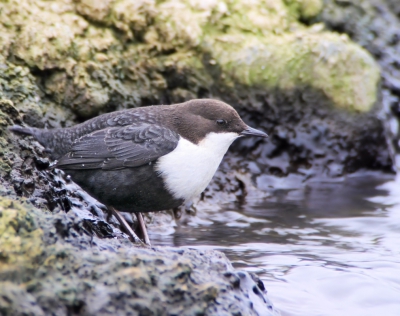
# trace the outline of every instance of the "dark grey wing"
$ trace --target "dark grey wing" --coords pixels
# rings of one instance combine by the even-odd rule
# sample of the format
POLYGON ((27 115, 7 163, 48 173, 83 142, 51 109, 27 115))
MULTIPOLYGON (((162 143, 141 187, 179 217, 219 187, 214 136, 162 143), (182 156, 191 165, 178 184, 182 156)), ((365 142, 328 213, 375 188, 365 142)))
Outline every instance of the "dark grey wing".
POLYGON ((145 124, 141 123, 140 125, 131 125, 120 127, 107 128, 83 136, 76 140, 73 144, 70 151, 60 159, 54 167, 64 169, 101 169, 110 170, 131 167, 137 167, 151 162, 175 149, 179 140, 179 135, 167 128, 152 124, 145 124))

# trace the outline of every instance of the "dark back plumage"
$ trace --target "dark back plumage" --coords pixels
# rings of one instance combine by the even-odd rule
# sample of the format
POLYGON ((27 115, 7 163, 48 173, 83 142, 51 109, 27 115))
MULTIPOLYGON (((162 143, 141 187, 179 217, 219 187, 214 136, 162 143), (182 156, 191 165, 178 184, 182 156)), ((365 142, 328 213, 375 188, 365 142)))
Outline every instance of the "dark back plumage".
POLYGON ((232 132, 239 133, 245 129, 246 125, 232 107, 224 102, 208 99, 201 100, 192 100, 181 104, 144 107, 124 110, 101 115, 70 128, 54 129, 49 130, 45 129, 25 128, 16 126, 9 129, 13 132, 32 135, 43 145, 50 154, 51 158, 58 160, 56 168, 80 170, 87 169, 99 169, 109 170, 133 167, 137 167, 151 162, 175 149, 179 140, 180 135, 196 144, 210 132, 232 132))

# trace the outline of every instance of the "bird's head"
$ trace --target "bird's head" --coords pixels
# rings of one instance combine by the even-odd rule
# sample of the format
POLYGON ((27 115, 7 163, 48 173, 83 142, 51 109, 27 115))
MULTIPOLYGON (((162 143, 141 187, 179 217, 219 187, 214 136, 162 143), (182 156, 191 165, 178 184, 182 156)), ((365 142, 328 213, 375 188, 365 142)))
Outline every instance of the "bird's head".
POLYGON ((174 117, 175 124, 181 136, 197 144, 208 137, 212 137, 230 145, 236 139, 245 136, 253 136, 266 138, 269 136, 264 132, 253 128, 244 123, 235 109, 231 106, 221 101, 210 99, 196 99, 177 105, 174 117))

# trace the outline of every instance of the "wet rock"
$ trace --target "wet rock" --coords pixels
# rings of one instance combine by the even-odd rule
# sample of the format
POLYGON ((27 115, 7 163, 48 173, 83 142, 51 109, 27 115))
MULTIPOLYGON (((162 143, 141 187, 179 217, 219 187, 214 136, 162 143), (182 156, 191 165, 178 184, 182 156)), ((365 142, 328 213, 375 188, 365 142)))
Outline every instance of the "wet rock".
MULTIPOLYGON (((46 170, 50 163, 43 148, 30 138, 22 138, 8 133, 7 125, 24 123, 32 126, 53 128, 68 126, 104 112, 143 105, 179 102, 198 97, 222 98, 237 108, 248 124, 266 130, 271 136, 269 141, 244 139, 234 145, 209 187, 193 205, 178 212, 182 223, 190 222, 197 211, 199 220, 207 221, 207 212, 218 213, 224 203, 246 203, 246 199, 266 199, 269 190, 281 186, 300 185, 313 176, 339 177, 363 168, 389 170, 392 163, 385 140, 385 133, 379 117, 379 71, 372 55, 383 67, 383 102, 385 109, 390 109, 393 134, 399 130, 396 126, 398 85, 395 75, 398 42, 394 24, 397 18, 386 10, 370 10, 370 2, 362 1, 344 5, 342 1, 253 1, 251 6, 243 2, 219 1, 68 1, 22 1, 1 2, 0 43, 0 157, 1 191, 13 201, 3 198, 0 226, 6 247, 0 257, 0 263, 7 273, 1 278, 0 313, 43 314, 99 314, 136 313, 181 315, 183 309, 190 315, 253 315, 258 308, 271 308, 256 277, 234 271, 223 255, 217 252, 201 252, 189 249, 138 249, 131 245, 115 220, 105 208, 59 172, 46 170), (360 46, 352 42, 348 37, 328 30, 346 31, 360 46), (23 198, 30 202, 29 207, 16 201, 23 198), (386 51, 388 42, 394 48, 386 51)), ((177 221, 172 212, 148 215, 147 221, 162 234, 172 234, 177 221)))
POLYGON ((71 213, 46 214, 31 205, 2 197, 0 204, 0 291, 0 310, 3 315, 44 315, 48 314, 67 315, 72 313, 82 315, 113 315, 117 313, 139 315, 230 315, 238 312, 244 315, 272 315, 276 312, 266 297, 264 289, 257 277, 244 272, 235 272, 224 254, 214 251, 202 251, 190 249, 162 248, 134 248, 128 241, 124 243, 117 240, 100 239, 87 233, 83 227, 82 219, 71 213), (234 275, 238 281, 234 287, 231 280, 234 275))
POLYGON ((347 33, 353 40, 363 46, 373 55, 380 66, 382 75, 382 111, 381 116, 382 116, 388 138, 387 140, 391 153, 394 168, 398 173, 400 170, 400 145, 398 140, 400 139, 399 119, 400 97, 400 86, 398 78, 400 77, 400 58, 398 53, 400 50, 400 30, 399 5, 398 1, 390 1, 360 0, 351 2, 333 1, 326 1, 326 4, 320 15, 319 19, 327 24, 330 29, 343 33, 347 33))
POLYGON ((227 86, 240 84, 255 89, 272 91, 277 89, 285 91, 293 89, 321 91, 326 99, 331 101, 334 106, 359 111, 369 111, 375 103, 379 79, 379 70, 373 58, 364 50, 349 41, 347 37, 321 31, 312 33, 308 30, 299 30, 292 33, 278 36, 269 34, 261 39, 255 36, 235 36, 224 35, 216 39, 211 48, 210 54, 220 68, 220 79, 227 86))
MULTIPOLYGON (((16 107, 29 124, 39 126, 46 124, 52 127, 71 124, 72 112, 82 119, 107 111, 134 106, 185 101, 190 98, 217 96, 239 108, 246 120, 265 129, 273 135, 272 143, 250 144, 252 156, 260 170, 279 176, 312 168, 319 170, 306 173, 337 176, 363 168, 387 168, 390 163, 382 129, 374 111, 365 115, 337 113, 331 108, 344 108, 351 111, 369 111, 376 100, 379 71, 372 57, 363 49, 350 41, 347 37, 325 31, 323 23, 308 26, 319 13, 327 11, 320 1, 254 1, 251 6, 241 2, 212 1, 207 3, 192 1, 165 1, 161 3, 145 0, 132 3, 128 1, 103 1, 95 4, 91 1, 60 1, 49 6, 44 2, 9 2, 1 5, 6 18, 0 24, 6 34, 1 40, 8 61, 4 62, 5 85, 15 87, 10 82, 14 77, 27 83, 20 89, 4 89, 14 103, 19 96, 32 95, 33 99, 29 109, 18 103, 16 107), (367 126, 370 132, 359 130, 360 126, 367 126), (63 112, 69 120, 56 117, 63 112), (332 163, 341 167, 332 172, 332 163), (346 131, 338 133, 344 124, 346 131), (317 128, 322 128, 326 132, 320 133, 317 128), (38 17, 34 17, 30 12, 36 12, 38 17)), ((249 149, 247 145, 237 147, 241 152, 249 149)))
POLYGON ((60 1, 48 6, 46 2, 12 1, 2 4, 2 11, 5 17, 1 24, 4 35, 0 44, 10 60, 28 66, 40 83, 46 96, 70 109, 82 118, 87 118, 109 110, 189 98, 209 93, 214 87, 242 85, 269 91, 310 87, 310 91, 320 91, 334 106, 366 111, 375 103, 379 74, 378 68, 369 54, 343 36, 323 31, 324 25, 307 26, 300 21, 310 20, 320 12, 323 3, 319 0, 303 1, 253 1, 251 5, 240 2, 214 1, 207 2, 170 0, 159 3, 150 0, 130 1, 60 1), (171 86, 171 70, 182 78, 176 87, 171 86))

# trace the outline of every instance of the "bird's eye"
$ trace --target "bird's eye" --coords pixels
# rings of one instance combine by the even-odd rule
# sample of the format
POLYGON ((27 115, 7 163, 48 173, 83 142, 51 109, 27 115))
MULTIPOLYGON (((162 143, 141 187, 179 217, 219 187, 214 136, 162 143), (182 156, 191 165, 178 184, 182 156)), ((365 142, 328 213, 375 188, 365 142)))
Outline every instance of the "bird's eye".
POLYGON ((227 123, 227 121, 222 119, 218 119, 217 121, 216 119, 216 123, 221 126, 228 124, 227 123))

